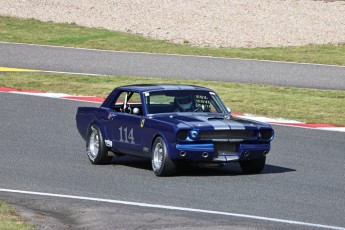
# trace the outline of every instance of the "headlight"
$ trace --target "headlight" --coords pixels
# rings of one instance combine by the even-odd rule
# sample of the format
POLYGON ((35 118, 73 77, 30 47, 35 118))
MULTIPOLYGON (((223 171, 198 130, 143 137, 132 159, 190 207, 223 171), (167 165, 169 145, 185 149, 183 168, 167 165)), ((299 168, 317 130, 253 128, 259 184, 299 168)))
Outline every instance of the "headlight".
POLYGON ((187 139, 188 135, 188 130, 181 130, 179 131, 178 131, 177 135, 177 139, 180 141, 185 141, 187 139))
POLYGON ((197 140, 199 135, 198 136, 198 131, 194 130, 179 130, 177 133, 177 137, 178 141, 193 141, 197 140))
POLYGON ((194 130, 189 132, 189 136, 191 140, 196 140, 198 137, 198 132, 194 130))
POLYGON ((272 140, 274 137, 274 131, 271 129, 263 129, 265 130, 261 130, 259 131, 261 139, 264 140, 272 140))

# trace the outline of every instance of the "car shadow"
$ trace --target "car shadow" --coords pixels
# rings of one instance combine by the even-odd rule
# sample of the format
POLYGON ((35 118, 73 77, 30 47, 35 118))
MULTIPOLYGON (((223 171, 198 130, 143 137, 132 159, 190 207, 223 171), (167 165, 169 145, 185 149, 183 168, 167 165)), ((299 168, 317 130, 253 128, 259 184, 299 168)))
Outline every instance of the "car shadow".
MULTIPOLYGON (((243 173, 238 163, 236 162, 226 164, 222 167, 201 167, 195 164, 182 162, 184 163, 178 165, 178 170, 176 176, 227 176, 252 175, 254 174, 249 174, 243 173)), ((113 165, 119 165, 141 169, 145 170, 152 171, 150 159, 131 156, 123 156, 119 157, 114 157, 111 163, 113 165)), ((266 164, 264 170, 259 174, 278 174, 292 172, 297 171, 294 169, 288 168, 274 165, 266 164)))
MULTIPOLYGON (((227 163, 224 167, 218 168, 211 168, 194 166, 186 168, 183 168, 179 170, 177 176, 192 176, 196 177, 201 176, 205 177, 210 176, 251 176, 256 174, 247 174, 242 171, 240 167, 239 163, 235 162, 231 163, 227 163)), ((278 166, 266 164, 264 170, 259 174, 278 174, 297 171, 294 169, 278 166)))
POLYGON ((139 157, 124 155, 126 156, 114 157, 113 157, 111 164, 115 165, 119 165, 131 167, 141 169, 148 170, 152 170, 151 166, 151 162, 150 159, 139 157))
POLYGON ((296 170, 294 169, 278 166, 266 164, 264 170, 260 173, 263 174, 269 174, 282 173, 291 172, 295 172, 296 170))

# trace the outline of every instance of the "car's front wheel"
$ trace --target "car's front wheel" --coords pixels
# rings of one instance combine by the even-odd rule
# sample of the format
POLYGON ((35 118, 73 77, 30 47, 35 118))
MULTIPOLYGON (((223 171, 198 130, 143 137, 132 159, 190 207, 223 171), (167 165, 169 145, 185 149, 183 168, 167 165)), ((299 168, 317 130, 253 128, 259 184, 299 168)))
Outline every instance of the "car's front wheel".
POLYGON ((86 144, 86 148, 88 157, 92 164, 96 164, 96 165, 109 163, 111 161, 111 157, 108 156, 108 150, 104 142, 104 140, 101 132, 98 126, 93 124, 94 125, 91 125, 88 131, 87 139, 86 144))
POLYGON ((152 149, 152 159, 151 157, 152 165, 152 169, 156 176, 170 176, 176 173, 176 164, 169 157, 166 144, 162 137, 157 137, 154 142, 152 149))
POLYGON ((266 157, 263 157, 263 158, 251 160, 240 161, 240 166, 243 172, 246 173, 251 174, 260 173, 264 168, 266 160, 266 157))

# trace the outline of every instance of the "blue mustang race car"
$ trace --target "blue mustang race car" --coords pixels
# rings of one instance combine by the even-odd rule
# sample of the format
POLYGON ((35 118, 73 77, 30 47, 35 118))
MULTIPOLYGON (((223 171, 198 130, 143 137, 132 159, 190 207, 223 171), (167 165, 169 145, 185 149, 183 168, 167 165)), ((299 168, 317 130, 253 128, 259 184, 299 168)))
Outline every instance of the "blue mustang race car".
POLYGON ((270 143, 274 137, 274 132, 270 125, 246 119, 232 117, 230 110, 224 104, 216 93, 210 89, 198 86, 180 85, 131 85, 115 88, 99 108, 91 107, 79 107, 76 116, 76 122, 79 133, 86 142, 86 149, 89 160, 94 164, 105 164, 110 162, 113 155, 131 155, 151 158, 153 172, 158 176, 166 176, 173 175, 176 171, 177 164, 182 161, 187 161, 215 165, 222 165, 228 162, 238 161, 244 173, 260 173, 265 166, 266 156, 270 150, 270 143))

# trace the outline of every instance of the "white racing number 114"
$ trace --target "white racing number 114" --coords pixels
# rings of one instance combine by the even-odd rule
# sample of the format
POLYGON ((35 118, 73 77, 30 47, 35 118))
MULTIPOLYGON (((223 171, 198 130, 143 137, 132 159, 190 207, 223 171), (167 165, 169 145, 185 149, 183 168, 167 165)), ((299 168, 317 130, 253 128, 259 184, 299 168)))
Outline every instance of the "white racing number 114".
POLYGON ((120 142, 130 143, 131 144, 135 144, 134 140, 133 129, 132 127, 128 133, 128 129, 127 127, 123 128, 122 125, 119 129, 120 133, 120 142))

